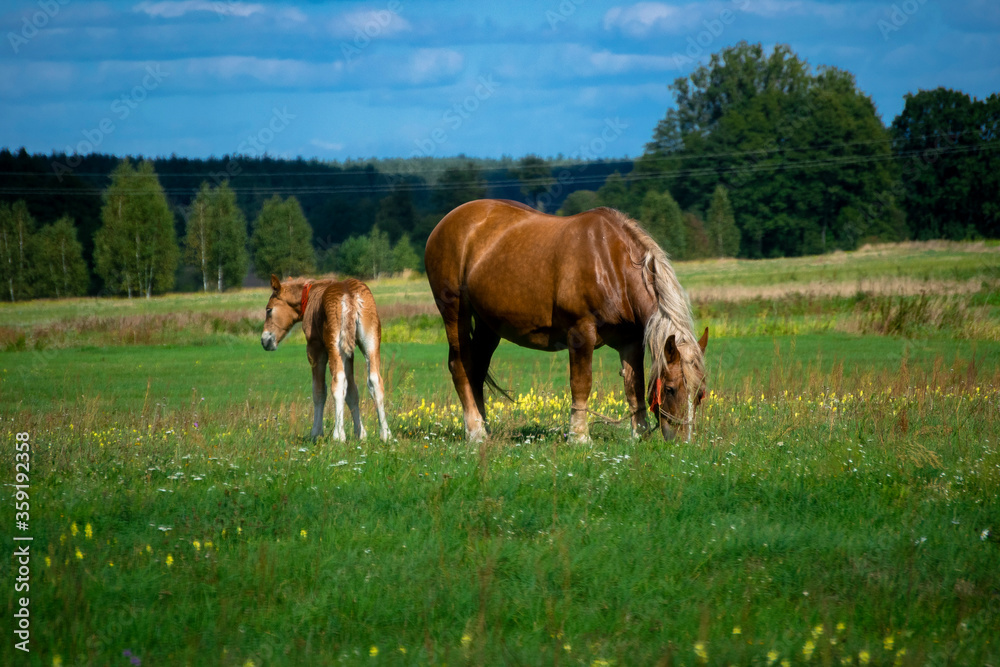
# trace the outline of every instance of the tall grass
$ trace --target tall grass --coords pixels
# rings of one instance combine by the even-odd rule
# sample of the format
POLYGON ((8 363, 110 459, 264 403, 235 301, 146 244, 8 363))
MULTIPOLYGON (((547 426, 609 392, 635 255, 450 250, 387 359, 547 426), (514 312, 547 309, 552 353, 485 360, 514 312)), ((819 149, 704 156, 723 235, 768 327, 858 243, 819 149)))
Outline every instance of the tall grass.
MULTIPOLYGON (((826 260, 887 267, 909 252, 897 272, 940 287, 972 271, 987 287, 963 292, 857 291, 695 301, 696 315, 710 327, 708 393, 691 443, 629 439, 625 424, 593 423, 590 445, 568 445, 567 358, 500 345, 492 370, 516 400, 489 399, 490 440, 480 445, 466 443, 432 300, 421 281, 394 280, 374 285, 387 338, 383 352, 393 442, 310 440, 309 375, 301 337, 293 334, 276 353, 263 353, 257 341, 266 292, 166 297, 132 305, 98 300, 5 306, 0 352, 0 415, 6 442, 21 431, 31 433, 31 665, 540 664, 626 665, 639 664, 994 664, 1000 660, 995 628, 1000 609, 1000 352, 996 292, 981 250, 908 246, 826 260)), ((595 357, 594 411, 627 418, 615 352, 601 349, 595 357)), ((747 265, 763 285, 781 284, 804 264, 785 260, 747 265)), ((724 262, 679 266, 694 284, 728 272, 724 262)), ((0 665, 25 662, 9 638, 0 645, 0 665)), ((17 594, 10 585, 0 602, 13 611, 17 594)), ((371 402, 363 398, 363 419, 374 432, 371 402)))

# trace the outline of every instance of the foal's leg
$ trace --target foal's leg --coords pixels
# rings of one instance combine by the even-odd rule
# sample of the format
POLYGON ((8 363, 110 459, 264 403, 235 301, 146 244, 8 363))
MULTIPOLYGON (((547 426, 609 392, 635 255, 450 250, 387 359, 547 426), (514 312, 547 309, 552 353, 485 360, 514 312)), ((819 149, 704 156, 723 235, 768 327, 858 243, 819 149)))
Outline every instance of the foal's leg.
POLYGON ((312 367, 314 418, 311 437, 316 438, 323 435, 323 416, 327 394, 326 381, 327 352, 322 345, 308 345, 307 354, 312 367))
POLYGON ((335 422, 333 436, 334 440, 345 441, 346 437, 344 426, 344 407, 347 390, 347 382, 343 359, 338 350, 334 349, 329 351, 329 363, 333 380, 333 387, 335 410, 335 422))
POLYGON ((631 417, 631 433, 634 438, 640 437, 648 431, 646 416, 645 390, 643 363, 644 355, 644 348, 641 342, 636 342, 623 347, 618 350, 622 365, 621 375, 624 381, 624 391, 626 400, 629 406, 631 417))
POLYGON ((347 404, 351 412, 353 420, 355 436, 360 439, 364 439, 368 436, 362 423, 359 405, 359 394, 354 372, 354 356, 348 357, 345 355, 343 359, 347 384, 346 397, 347 404))
POLYGON ((587 418, 587 405, 592 386, 592 360, 596 336, 593 324, 584 323, 570 330, 568 338, 570 367, 570 380, 572 401, 571 406, 569 440, 577 442, 590 442, 589 429, 587 418))
POLYGON ((367 385, 369 394, 374 400, 378 417, 380 430, 380 438, 384 441, 388 441, 391 437, 384 406, 384 388, 380 370, 380 348, 381 326, 376 314, 374 318, 360 317, 357 324, 357 343, 366 358, 367 372, 367 385))

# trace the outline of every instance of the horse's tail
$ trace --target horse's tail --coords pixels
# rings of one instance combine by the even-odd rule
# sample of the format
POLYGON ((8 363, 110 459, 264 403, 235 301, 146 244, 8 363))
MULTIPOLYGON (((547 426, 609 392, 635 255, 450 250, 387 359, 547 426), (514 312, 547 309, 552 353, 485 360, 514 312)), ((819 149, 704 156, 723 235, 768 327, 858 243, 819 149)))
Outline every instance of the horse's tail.
POLYGON ((515 400, 510 391, 499 386, 496 381, 491 372, 487 370, 485 378, 485 384, 493 390, 512 402, 515 400))

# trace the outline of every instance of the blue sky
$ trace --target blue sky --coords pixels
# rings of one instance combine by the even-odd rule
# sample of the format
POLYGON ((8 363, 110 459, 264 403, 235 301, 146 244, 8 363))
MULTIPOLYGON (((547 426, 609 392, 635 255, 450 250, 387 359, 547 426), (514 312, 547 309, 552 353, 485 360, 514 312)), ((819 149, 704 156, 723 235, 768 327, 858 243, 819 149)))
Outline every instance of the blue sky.
POLYGON ((601 2, 590 0, 479 3, 452 1, 379 0, 375 2, 242 2, 231 0, 145 0, 102 2, 83 0, 4 1, 0 8, 0 146, 37 152, 68 151, 200 157, 238 153, 343 160, 348 158, 470 155, 488 157, 528 155, 607 158, 640 156, 655 126, 673 102, 668 85, 722 48, 742 40, 766 44, 786 43, 813 66, 832 65, 852 72, 887 124, 902 109, 904 93, 946 85, 982 98, 1000 89, 1000 3, 995 0, 917 0, 834 2, 815 0, 714 0, 707 2, 601 2))

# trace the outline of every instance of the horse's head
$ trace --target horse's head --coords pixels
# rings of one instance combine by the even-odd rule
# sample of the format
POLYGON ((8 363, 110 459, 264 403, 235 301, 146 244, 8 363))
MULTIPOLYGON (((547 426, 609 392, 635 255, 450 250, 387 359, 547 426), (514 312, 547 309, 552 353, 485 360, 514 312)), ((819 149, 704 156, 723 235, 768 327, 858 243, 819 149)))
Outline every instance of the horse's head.
MULTIPOLYGON (((654 368, 647 392, 650 409, 656 417, 659 428, 665 440, 673 440, 678 429, 686 428, 689 438, 695 411, 704 396, 704 367, 702 363, 695 363, 689 354, 685 355, 676 343, 675 335, 671 334, 666 340, 663 358, 658 371, 654 368)), ((708 340, 708 328, 697 343, 703 356, 708 340)))
POLYGON ((263 331, 261 337, 261 343, 265 351, 274 351, 294 324, 302 320, 302 300, 303 284, 289 284, 283 285, 277 277, 272 274, 271 279, 272 292, 266 307, 266 316, 263 331))

